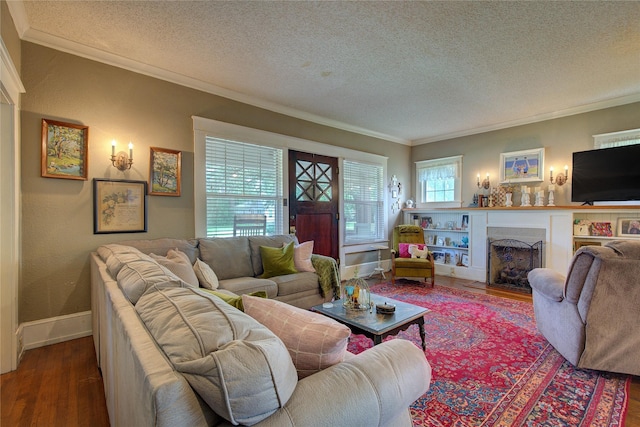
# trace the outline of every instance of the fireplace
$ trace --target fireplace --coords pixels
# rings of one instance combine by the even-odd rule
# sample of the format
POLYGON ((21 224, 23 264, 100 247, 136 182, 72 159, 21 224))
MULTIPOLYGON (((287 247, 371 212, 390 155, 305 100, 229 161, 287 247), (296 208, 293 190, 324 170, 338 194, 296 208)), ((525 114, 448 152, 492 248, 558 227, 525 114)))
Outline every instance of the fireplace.
POLYGON ((488 286, 502 288, 527 293, 532 293, 527 276, 532 269, 544 266, 543 252, 543 239, 537 240, 536 238, 544 237, 545 229, 525 229, 498 227, 490 227, 488 234, 487 279, 488 286))

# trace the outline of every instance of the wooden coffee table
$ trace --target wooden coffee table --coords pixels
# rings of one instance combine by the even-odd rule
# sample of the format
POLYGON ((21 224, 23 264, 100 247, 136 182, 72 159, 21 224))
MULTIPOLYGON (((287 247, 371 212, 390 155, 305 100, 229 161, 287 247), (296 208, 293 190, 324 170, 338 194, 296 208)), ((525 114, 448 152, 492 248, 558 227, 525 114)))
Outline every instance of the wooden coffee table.
POLYGON ((332 307, 326 307, 322 304, 314 306, 310 309, 327 316, 349 327, 354 334, 362 334, 373 340, 374 345, 380 344, 385 337, 396 334, 414 324, 418 325, 423 350, 426 350, 424 323, 424 316, 429 310, 425 308, 371 293, 371 299, 374 304, 373 310, 348 310, 343 307, 341 300, 334 301, 332 307), (396 305, 395 313, 391 314, 380 314, 376 313, 375 305, 386 303, 396 305))

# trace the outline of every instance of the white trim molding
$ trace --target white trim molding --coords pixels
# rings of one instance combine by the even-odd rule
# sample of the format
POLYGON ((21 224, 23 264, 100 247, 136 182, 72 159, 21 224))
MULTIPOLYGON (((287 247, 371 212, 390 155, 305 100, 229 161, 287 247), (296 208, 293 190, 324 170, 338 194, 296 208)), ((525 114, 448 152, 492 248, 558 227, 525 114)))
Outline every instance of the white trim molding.
POLYGON ((85 311, 51 318, 22 323, 18 329, 18 338, 22 343, 23 351, 88 336, 92 334, 92 316, 91 311, 85 311))

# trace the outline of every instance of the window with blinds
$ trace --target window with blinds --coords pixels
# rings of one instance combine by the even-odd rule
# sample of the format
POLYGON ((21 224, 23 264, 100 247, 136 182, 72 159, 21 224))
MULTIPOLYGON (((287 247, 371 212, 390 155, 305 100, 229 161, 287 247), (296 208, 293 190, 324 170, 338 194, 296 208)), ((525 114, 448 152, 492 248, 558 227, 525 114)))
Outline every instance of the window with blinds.
POLYGON ((634 129, 630 130, 597 135, 593 135, 594 141, 594 149, 610 148, 631 145, 640 144, 640 129, 634 129))
POLYGON ((206 136, 205 141, 206 237, 229 237, 235 235, 234 222, 239 216, 262 215, 266 218, 266 235, 282 234, 283 214, 283 178, 282 165, 283 153, 282 149, 227 140, 206 136))
POLYGON ((348 160, 344 160, 343 165, 343 177, 344 189, 343 193, 344 207, 344 244, 352 244, 373 242, 386 239, 385 232, 384 200, 383 183, 384 167, 379 165, 348 160))
POLYGON ((446 158, 416 162, 416 177, 417 183, 416 190, 418 206, 445 207, 459 207, 461 203, 461 190, 460 177, 462 165, 462 156, 455 156, 446 158))

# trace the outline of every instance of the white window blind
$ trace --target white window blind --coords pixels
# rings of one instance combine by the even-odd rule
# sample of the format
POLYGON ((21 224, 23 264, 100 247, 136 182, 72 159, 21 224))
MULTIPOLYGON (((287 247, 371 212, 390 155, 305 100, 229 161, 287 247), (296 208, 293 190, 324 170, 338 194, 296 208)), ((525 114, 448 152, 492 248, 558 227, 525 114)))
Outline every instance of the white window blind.
POLYGON ((617 147, 631 145, 640 144, 640 129, 634 129, 630 130, 597 135, 593 135, 594 141, 594 148, 596 149, 617 147))
POLYGON ((435 204, 448 207, 459 206, 461 202, 460 176, 462 165, 462 156, 455 156, 446 158, 416 162, 417 196, 417 204, 424 206, 429 205, 434 207, 435 204))
POLYGON ((385 232, 384 199, 383 182, 384 166, 348 160, 344 160, 343 164, 344 200, 344 228, 345 244, 367 243, 386 239, 385 232))
POLYGON ((208 136, 205 139, 206 221, 206 237, 228 237, 234 234, 234 216, 246 214, 261 214, 266 216, 266 234, 282 234, 283 214, 282 149, 220 139, 208 136))

